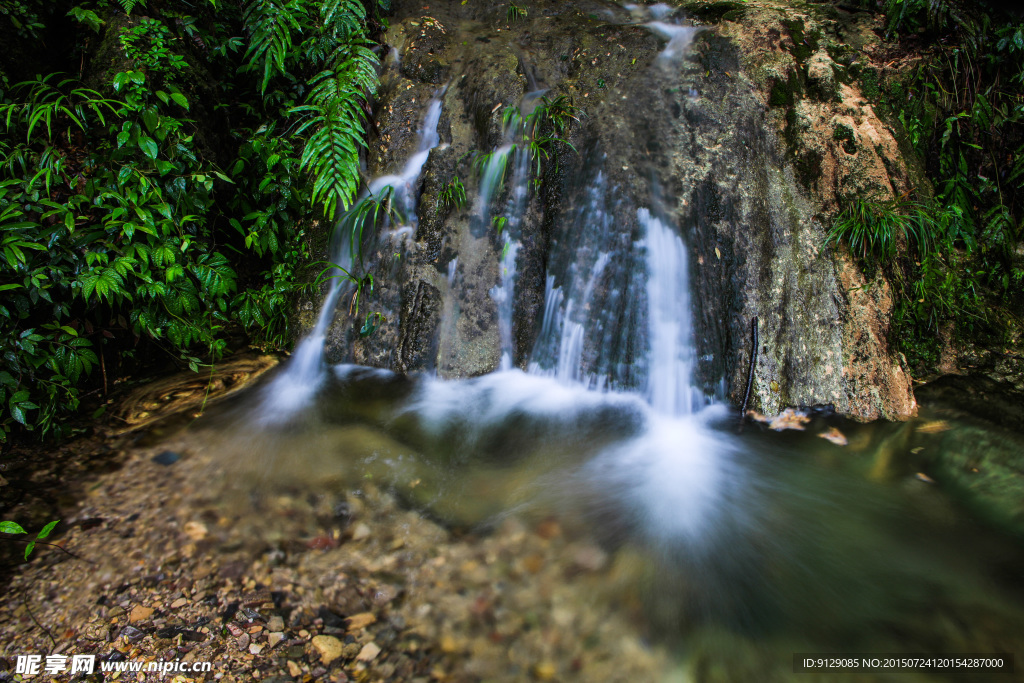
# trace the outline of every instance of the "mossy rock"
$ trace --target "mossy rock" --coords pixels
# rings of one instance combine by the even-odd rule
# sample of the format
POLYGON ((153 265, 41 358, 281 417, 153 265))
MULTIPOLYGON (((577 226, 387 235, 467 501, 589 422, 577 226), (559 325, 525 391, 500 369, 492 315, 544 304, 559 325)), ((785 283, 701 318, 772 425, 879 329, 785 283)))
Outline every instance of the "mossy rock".
POLYGON ((842 145, 843 149, 849 154, 855 154, 857 150, 854 133, 852 129, 848 126, 840 123, 835 126, 833 132, 833 139, 842 145))

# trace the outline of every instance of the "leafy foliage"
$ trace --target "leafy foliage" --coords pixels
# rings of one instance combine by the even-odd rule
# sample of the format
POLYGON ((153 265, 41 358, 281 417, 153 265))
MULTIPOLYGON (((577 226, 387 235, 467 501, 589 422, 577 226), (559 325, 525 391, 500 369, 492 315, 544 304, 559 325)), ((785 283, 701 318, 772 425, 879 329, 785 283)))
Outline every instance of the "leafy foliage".
POLYGON ((855 253, 865 258, 889 259, 900 293, 895 313, 901 348, 913 362, 928 365, 937 359, 937 329, 951 329, 960 336, 983 334, 999 336, 1000 320, 1019 315, 1024 293, 1024 264, 1018 254, 1024 229, 1024 102, 1019 95, 1024 87, 1024 25, 987 15, 980 5, 953 0, 886 0, 885 9, 890 35, 924 34, 933 47, 930 58, 922 60, 910 75, 881 85, 877 96, 904 128, 908 138, 924 160, 935 191, 934 199, 883 204, 860 201, 851 204, 833 227, 832 238, 846 237, 855 253), (894 261, 893 240, 901 234, 918 247, 916 254, 894 261))
MULTIPOLYGON (((162 357, 195 369, 218 358, 240 331, 260 347, 284 347, 291 342, 290 322, 296 294, 304 289, 312 246, 308 230, 318 216, 353 207, 368 96, 376 87, 376 58, 369 48, 366 10, 357 0, 251 0, 241 3, 167 1, 147 6, 147 16, 111 20, 116 5, 107 0, 57 1, 45 7, 49 17, 71 16, 78 50, 64 71, 83 69, 81 80, 54 68, 11 88, 0 81, 0 344, 0 441, 15 427, 59 436, 65 428, 64 416, 108 386, 130 364, 162 357), (101 44, 118 57, 90 66, 91 55, 101 44)), ((42 49, 49 27, 39 20, 23 36, 27 48, 59 67, 66 54, 42 49)), ((145 2, 117 0, 128 15, 145 2)), ((25 17, 39 5, 25 0, 25 17)), ((362 283, 360 297, 371 292, 372 283, 362 283)))

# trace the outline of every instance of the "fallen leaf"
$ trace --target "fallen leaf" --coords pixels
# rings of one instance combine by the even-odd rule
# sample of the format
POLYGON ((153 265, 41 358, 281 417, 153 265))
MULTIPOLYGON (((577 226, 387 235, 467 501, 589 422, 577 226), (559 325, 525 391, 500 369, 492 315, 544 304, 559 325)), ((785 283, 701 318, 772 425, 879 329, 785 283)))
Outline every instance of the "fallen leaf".
POLYGON ((929 434, 937 433, 949 430, 950 426, 948 422, 944 420, 933 421, 927 422, 917 427, 917 432, 929 434))
POLYGON ((791 408, 788 408, 774 418, 773 418, 769 426, 771 429, 779 431, 786 430, 804 430, 804 425, 811 420, 808 416, 791 408))
POLYGON ((825 439, 834 444, 840 446, 845 446, 849 443, 847 439, 837 428, 833 427, 828 430, 817 435, 825 439))

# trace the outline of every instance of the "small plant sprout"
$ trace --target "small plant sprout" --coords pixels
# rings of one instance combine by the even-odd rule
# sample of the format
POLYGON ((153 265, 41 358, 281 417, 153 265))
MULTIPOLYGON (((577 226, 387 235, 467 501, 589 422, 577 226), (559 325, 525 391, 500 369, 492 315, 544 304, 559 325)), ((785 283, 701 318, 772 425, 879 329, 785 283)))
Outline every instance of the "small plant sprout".
POLYGON ((439 213, 442 209, 449 210, 454 207, 460 209, 466 204, 467 198, 465 188, 459 177, 457 176, 446 183, 439 194, 437 208, 439 213))
MULTIPOLYGON (((24 559, 28 559, 37 542, 43 542, 50 534, 59 522, 59 520, 53 520, 46 525, 38 533, 35 538, 27 543, 24 553, 24 559)), ((2 521, 0 524, 0 533, 16 535, 17 534, 26 534, 27 532, 17 523, 10 521, 2 521)), ((45 543, 48 546, 53 544, 45 543)))
POLYGON ((365 338, 371 335, 382 325, 386 322, 386 318, 382 313, 375 311, 367 315, 361 328, 359 331, 360 336, 365 338))
POLYGON ((528 11, 526 8, 518 6, 510 2, 507 11, 507 20, 510 22, 514 22, 525 19, 528 15, 528 11))

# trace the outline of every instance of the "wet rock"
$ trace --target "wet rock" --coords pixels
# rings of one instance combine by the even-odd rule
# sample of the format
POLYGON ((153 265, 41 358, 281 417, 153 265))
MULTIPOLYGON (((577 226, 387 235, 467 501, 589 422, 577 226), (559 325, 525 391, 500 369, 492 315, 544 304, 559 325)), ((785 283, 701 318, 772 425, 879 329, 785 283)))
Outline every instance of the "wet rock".
POLYGON ((335 660, 342 656, 342 651, 343 647, 342 643, 337 637, 320 635, 312 638, 312 644, 317 653, 320 655, 321 661, 324 665, 328 665, 335 660))
POLYGON ((131 626, 127 626, 121 630, 119 637, 125 638, 130 643, 137 643, 145 637, 145 633, 131 626))
POLYGON ((269 618, 267 622, 267 627, 269 631, 276 632, 283 631, 285 627, 284 621, 282 617, 277 615, 274 615, 269 618))
POLYGON ((172 465, 181 459, 181 454, 174 451, 166 450, 153 457, 152 460, 155 463, 166 466, 172 465))
POLYGON ((267 636, 267 647, 274 648, 278 644, 284 640, 285 640, 285 636, 283 632, 270 632, 267 636))

